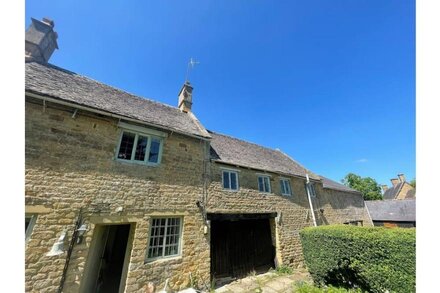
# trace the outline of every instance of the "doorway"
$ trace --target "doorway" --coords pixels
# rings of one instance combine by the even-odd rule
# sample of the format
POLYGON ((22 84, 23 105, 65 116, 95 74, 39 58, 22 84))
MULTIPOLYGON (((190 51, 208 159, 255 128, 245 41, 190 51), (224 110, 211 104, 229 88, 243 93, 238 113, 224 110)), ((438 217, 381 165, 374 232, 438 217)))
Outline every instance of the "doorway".
POLYGON ((84 288, 83 292, 94 292, 99 293, 103 292, 114 293, 122 292, 125 285, 125 281, 131 248, 131 241, 129 241, 130 232, 132 224, 119 224, 117 225, 97 225, 95 229, 94 236, 92 242, 86 270, 84 274, 84 288))
POLYGON ((217 280, 222 279, 232 279, 245 276, 254 271, 258 273, 264 272, 274 267, 275 248, 272 242, 270 223, 270 215, 264 214, 256 214, 252 215, 211 215, 211 277, 217 280))

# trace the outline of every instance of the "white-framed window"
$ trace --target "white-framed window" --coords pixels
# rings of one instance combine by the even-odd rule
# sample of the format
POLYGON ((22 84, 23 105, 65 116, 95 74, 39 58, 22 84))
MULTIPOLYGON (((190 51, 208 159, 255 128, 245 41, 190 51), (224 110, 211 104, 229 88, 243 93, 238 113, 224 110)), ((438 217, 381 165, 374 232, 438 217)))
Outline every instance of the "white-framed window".
POLYGON ((37 215, 33 214, 25 214, 25 237, 26 241, 30 238, 33 228, 35 224, 37 215))
POLYGON ((306 189, 308 189, 308 193, 309 191, 311 197, 316 197, 315 183, 309 182, 311 183, 306 184, 306 189))
POLYGON ((181 254, 181 240, 182 222, 183 222, 181 217, 174 217, 166 218, 160 217, 162 218, 152 218, 151 221, 150 236, 146 259, 149 261, 157 259, 162 258, 177 256, 181 254))
POLYGON ((292 194, 292 192, 290 184, 290 180, 285 178, 281 178, 280 180, 280 184, 281 194, 287 196, 291 196, 292 194))
POLYGON ((222 179, 223 189, 228 190, 234 191, 238 191, 239 187, 238 176, 238 172, 230 170, 223 170, 222 173, 222 179))
POLYGON ((117 160, 127 161, 128 162, 141 163, 149 165, 156 165, 160 164, 162 152, 163 143, 163 139, 161 137, 148 134, 141 133, 130 130, 123 130, 120 137, 119 144, 117 149, 116 156, 117 160))
POLYGON ((258 187, 260 192, 269 193, 271 192, 270 179, 270 177, 268 176, 259 175, 258 178, 258 187))

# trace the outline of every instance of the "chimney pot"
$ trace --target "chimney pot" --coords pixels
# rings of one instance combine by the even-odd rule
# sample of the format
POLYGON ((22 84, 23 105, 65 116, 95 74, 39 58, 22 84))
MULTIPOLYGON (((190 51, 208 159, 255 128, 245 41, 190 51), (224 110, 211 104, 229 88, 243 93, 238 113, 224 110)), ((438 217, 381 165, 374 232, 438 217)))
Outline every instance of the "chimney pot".
POLYGON ((394 188, 399 182, 399 179, 395 178, 394 178, 390 180, 394 188))
POLYGON ((405 174, 398 174, 398 179, 399 177, 400 182, 402 182, 402 183, 406 181, 406 179, 404 175, 405 174))
POLYGON ((48 18, 44 17, 42 20, 42 22, 43 22, 49 25, 53 28, 54 26, 54 21, 48 18))

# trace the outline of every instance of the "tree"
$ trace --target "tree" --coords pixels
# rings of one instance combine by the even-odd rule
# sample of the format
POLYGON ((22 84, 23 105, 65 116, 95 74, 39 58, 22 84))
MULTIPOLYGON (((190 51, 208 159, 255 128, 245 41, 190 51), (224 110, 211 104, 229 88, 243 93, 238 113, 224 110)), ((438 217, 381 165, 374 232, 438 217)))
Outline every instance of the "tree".
POLYGON ((414 179, 409 182, 409 183, 412 187, 416 188, 416 180, 414 177, 414 179))
POLYGON ((373 178, 369 177, 362 178, 361 176, 351 173, 349 173, 340 181, 345 185, 358 191, 362 193, 364 200, 381 200, 383 199, 380 185, 373 178))

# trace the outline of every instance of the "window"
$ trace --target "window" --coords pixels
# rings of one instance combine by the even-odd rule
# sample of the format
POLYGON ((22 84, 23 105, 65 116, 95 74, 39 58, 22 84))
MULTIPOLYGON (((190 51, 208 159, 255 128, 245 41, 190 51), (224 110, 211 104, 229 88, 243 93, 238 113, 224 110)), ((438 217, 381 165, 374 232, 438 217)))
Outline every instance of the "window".
POLYGON ((134 162, 143 163, 151 165, 155 165, 160 163, 162 148, 162 139, 156 136, 129 131, 124 130, 122 133, 119 146, 117 152, 117 159, 127 161, 134 162))
POLYGON ((260 192, 269 193, 271 192, 270 181, 270 180, 269 176, 258 176, 258 187, 260 192))
POLYGON ((316 197, 316 195, 315 184, 310 182, 311 183, 306 184, 306 189, 308 189, 308 193, 309 191, 311 197, 316 197))
POLYGON ((36 215, 32 214, 25 214, 25 239, 28 240, 31 234, 36 221, 36 215))
POLYGON ((223 188, 227 190, 237 191, 238 189, 238 173, 235 171, 224 170, 222 173, 223 188))
POLYGON ((150 232, 150 236, 148 252, 147 257, 148 260, 154 259, 175 256, 180 254, 181 231, 181 218, 153 218, 150 232))
POLYGON ((290 183, 291 182, 287 179, 281 178, 283 179, 280 179, 281 194, 283 195, 290 196, 292 195, 290 183))

